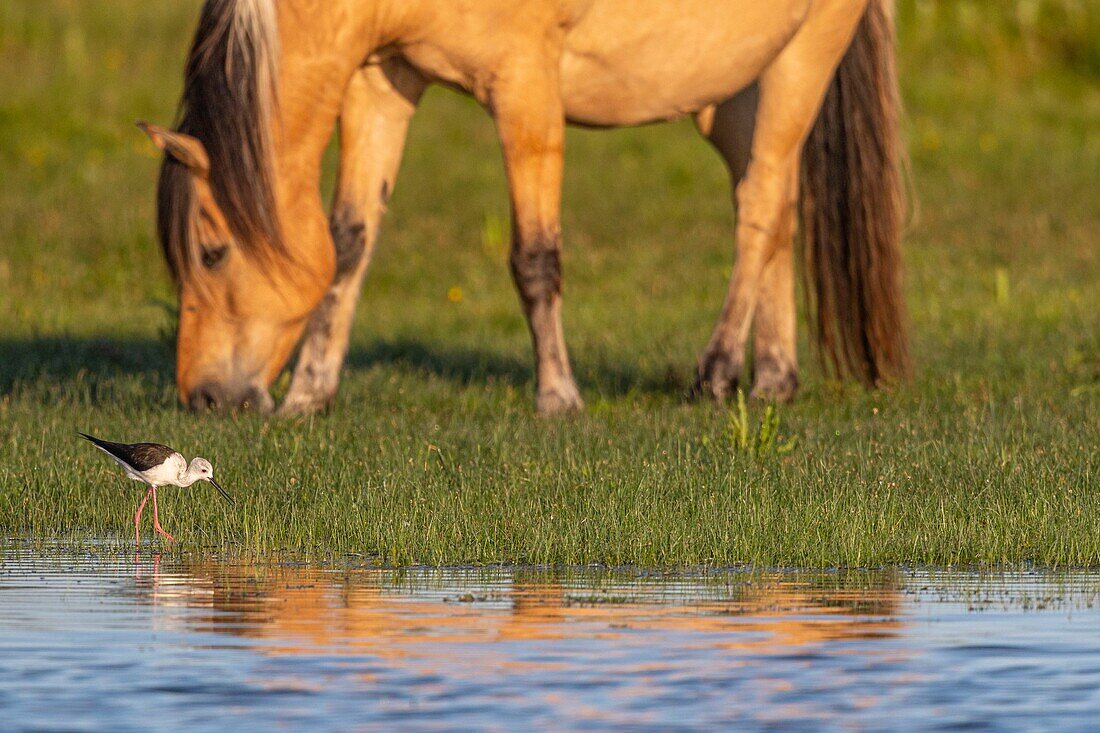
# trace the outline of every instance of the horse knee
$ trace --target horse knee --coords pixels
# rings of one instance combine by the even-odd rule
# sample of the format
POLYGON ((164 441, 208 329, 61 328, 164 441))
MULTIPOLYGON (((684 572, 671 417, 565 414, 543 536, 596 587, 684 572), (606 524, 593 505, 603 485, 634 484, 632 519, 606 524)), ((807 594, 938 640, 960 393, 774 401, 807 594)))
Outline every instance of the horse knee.
POLYGON ((341 205, 334 210, 330 219, 330 230, 334 244, 336 256, 336 267, 334 280, 339 281, 350 277, 359 267, 366 253, 367 245, 367 227, 362 217, 356 208, 350 205, 341 205))
POLYGON ((526 305, 548 301, 561 293, 562 280, 559 243, 557 238, 547 238, 531 247, 514 248, 510 258, 511 271, 521 297, 526 305))

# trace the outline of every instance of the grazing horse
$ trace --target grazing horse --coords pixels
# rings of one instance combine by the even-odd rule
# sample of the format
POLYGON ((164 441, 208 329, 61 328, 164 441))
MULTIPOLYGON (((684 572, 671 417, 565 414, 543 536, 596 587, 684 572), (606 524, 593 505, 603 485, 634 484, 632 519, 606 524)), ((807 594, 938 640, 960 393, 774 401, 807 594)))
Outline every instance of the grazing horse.
POLYGON ((737 208, 736 261, 719 321, 698 362, 695 392, 723 401, 744 377, 747 340, 753 334, 753 395, 788 400, 797 388, 793 239, 800 220, 805 252, 804 272, 820 353, 832 370, 872 385, 906 376, 909 367, 900 281, 898 105, 894 65, 892 0, 476 0, 206 0, 190 52, 177 130, 142 125, 165 154, 158 185, 158 231, 179 295, 177 383, 182 400, 193 408, 274 407, 267 389, 303 340, 283 412, 306 412, 325 406, 336 392, 359 291, 400 162, 409 122, 427 85, 441 83, 473 95, 494 118, 503 152, 512 208, 511 270, 534 342, 537 411, 556 414, 584 407, 570 367, 561 321, 560 208, 565 124, 601 127, 635 125, 693 115, 700 133, 713 144, 730 169, 737 208), (339 121, 339 171, 333 208, 326 220, 319 187, 322 153, 339 121))

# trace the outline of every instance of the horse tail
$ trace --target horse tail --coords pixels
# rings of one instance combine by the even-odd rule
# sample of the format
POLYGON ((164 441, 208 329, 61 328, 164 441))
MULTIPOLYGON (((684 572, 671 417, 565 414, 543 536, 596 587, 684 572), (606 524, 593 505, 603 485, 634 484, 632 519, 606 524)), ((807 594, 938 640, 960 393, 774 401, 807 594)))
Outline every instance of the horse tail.
POLYGON ((900 167, 905 162, 899 134, 900 102, 896 77, 892 0, 872 0, 842 61, 803 152, 801 195, 802 230, 806 265, 803 269, 804 288, 815 329, 819 355, 826 369, 839 377, 847 373, 871 386, 908 377, 911 371, 907 334, 907 317, 901 281, 900 235, 904 200, 900 167))

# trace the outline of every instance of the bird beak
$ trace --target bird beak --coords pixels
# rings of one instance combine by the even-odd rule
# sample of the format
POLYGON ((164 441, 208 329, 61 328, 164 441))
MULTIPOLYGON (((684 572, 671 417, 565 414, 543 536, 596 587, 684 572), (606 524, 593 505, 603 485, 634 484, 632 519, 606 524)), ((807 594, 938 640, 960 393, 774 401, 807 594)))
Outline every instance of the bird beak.
POLYGON ((221 494, 230 505, 234 505, 234 501, 231 497, 214 479, 210 478, 209 481, 221 494))

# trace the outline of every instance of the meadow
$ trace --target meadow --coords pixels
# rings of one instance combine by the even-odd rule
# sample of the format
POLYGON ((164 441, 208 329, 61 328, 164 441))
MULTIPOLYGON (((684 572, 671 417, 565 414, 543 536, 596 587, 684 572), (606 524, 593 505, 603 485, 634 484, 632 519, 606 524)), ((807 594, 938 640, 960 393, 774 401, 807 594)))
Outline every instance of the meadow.
POLYGON ((564 206, 565 326, 587 413, 560 421, 535 418, 529 338, 506 265, 508 198, 490 118, 468 99, 435 88, 414 121, 406 156, 362 300, 341 392, 326 414, 295 420, 250 415, 192 416, 179 407, 172 376, 173 289, 153 234, 153 193, 158 157, 134 120, 172 121, 198 2, 7 0, 0 7, 0 537, 128 544, 139 489, 75 434, 79 430, 116 440, 157 440, 208 458, 238 506, 231 512, 206 485, 161 492, 162 515, 180 550, 362 556, 390 564, 529 563, 533 564, 867 566, 901 563, 1100 565, 1100 49, 1100 8, 1086 0, 975 1, 903 0, 899 3, 899 49, 914 206, 904 245, 916 375, 912 383, 877 393, 828 379, 815 362, 800 323, 803 390, 793 405, 720 408, 681 399, 720 307, 732 263, 732 218, 725 170, 687 122, 612 132, 569 132, 564 206))

